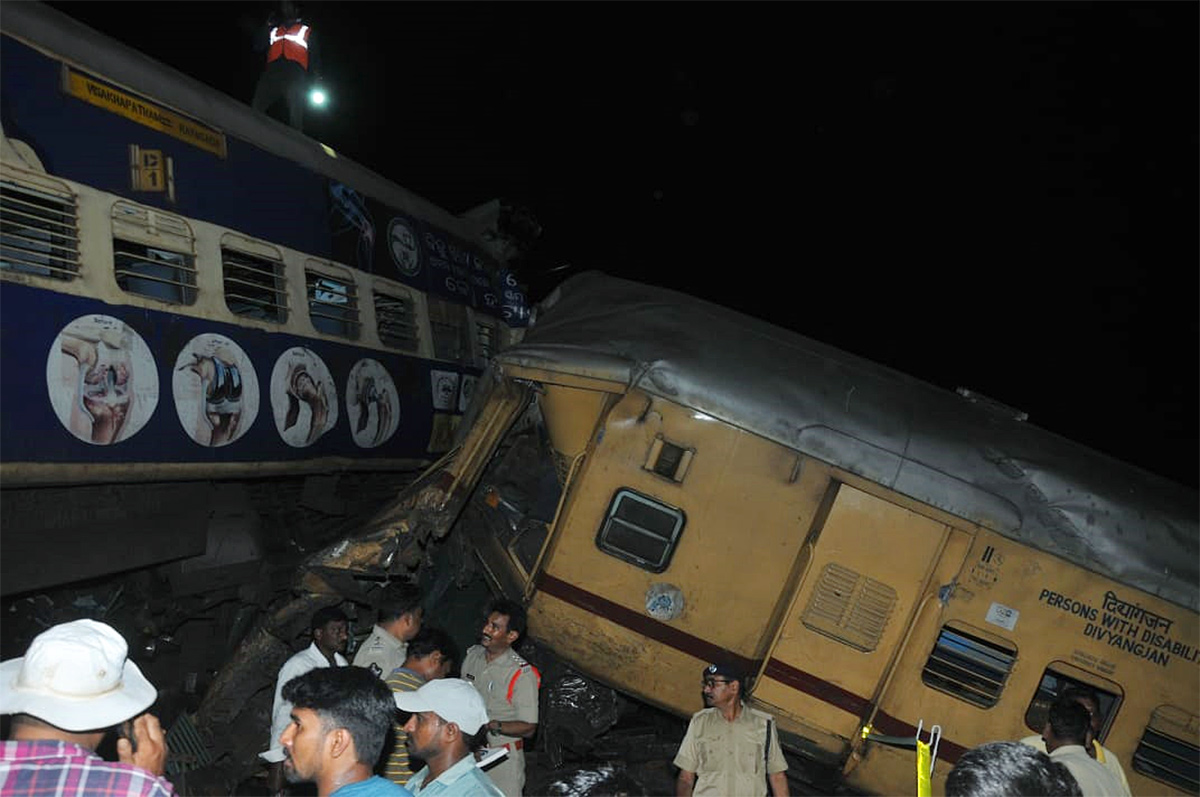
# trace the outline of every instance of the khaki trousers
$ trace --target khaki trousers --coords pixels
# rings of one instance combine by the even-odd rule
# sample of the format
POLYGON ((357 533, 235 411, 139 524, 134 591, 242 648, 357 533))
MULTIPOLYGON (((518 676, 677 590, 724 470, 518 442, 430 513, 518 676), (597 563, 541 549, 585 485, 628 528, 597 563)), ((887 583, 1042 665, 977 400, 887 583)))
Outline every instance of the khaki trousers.
POLYGON ((510 749, 508 755, 504 761, 486 770, 487 774, 499 790, 507 797, 522 797, 525 780, 525 763, 523 750, 516 750, 510 749))

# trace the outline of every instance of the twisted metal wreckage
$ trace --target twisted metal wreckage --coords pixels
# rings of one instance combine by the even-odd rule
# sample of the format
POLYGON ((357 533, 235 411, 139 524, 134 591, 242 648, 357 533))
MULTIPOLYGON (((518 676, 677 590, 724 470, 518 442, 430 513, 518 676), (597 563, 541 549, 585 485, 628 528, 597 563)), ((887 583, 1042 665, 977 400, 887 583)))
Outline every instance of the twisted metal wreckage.
POLYGON ((293 652, 290 642, 306 632, 311 615, 321 607, 349 601, 370 604, 369 589, 380 581, 401 578, 412 579, 426 561, 430 544, 445 537, 474 493, 474 488, 503 437, 528 405, 532 391, 528 387, 499 382, 484 375, 477 399, 492 394, 492 402, 476 401, 474 413, 486 406, 486 415, 464 417, 465 439, 409 486, 354 537, 342 539, 309 557, 298 570, 290 601, 262 620, 246 635, 208 689, 194 719, 206 745, 208 764, 185 774, 192 793, 226 793, 261 767, 256 757, 260 747, 247 741, 263 734, 246 710, 253 695, 272 688, 280 667, 293 652), (247 722, 255 729, 250 738, 247 722))

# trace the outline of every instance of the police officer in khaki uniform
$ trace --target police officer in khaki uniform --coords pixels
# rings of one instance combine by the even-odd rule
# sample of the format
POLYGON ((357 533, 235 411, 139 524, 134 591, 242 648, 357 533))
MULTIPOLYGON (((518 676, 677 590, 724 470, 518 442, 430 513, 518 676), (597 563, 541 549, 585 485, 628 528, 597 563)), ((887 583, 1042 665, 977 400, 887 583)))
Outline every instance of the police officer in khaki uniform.
POLYGON ((481 644, 468 648, 461 670, 463 678, 474 685, 484 699, 489 719, 487 726, 487 742, 489 747, 505 747, 509 752, 507 758, 487 771, 493 782, 508 797, 520 797, 525 781, 524 745, 536 732, 538 720, 538 692, 540 685, 540 673, 511 648, 526 630, 526 616, 523 608, 514 602, 500 599, 488 605, 486 621, 481 632, 481 644))
POLYGON ((745 678, 738 668, 729 664, 710 664, 702 673, 703 695, 706 708, 694 714, 673 763, 680 771, 676 786, 676 795, 763 795, 769 790, 776 797, 786 797, 788 790, 786 775, 787 765, 780 746, 772 715, 747 707, 743 701, 745 678))
POLYGON ((356 666, 372 669, 380 678, 385 679, 398 667, 403 666, 407 656, 407 644, 420 630, 423 617, 421 592, 413 585, 397 582, 386 587, 379 603, 378 620, 371 633, 358 650, 352 663, 356 666))

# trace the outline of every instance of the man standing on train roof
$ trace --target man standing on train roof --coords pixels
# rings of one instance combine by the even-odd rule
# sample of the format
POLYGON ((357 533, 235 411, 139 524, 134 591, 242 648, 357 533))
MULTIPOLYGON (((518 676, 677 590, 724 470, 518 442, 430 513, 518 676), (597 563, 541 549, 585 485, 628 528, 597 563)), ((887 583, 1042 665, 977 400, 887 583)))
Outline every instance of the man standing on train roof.
POLYGON ((786 775, 787 765, 780 746, 773 716, 744 705, 745 677, 740 668, 728 663, 713 663, 702 671, 703 698, 706 708, 694 714, 673 763, 680 771, 676 784, 676 795, 759 795, 768 791, 776 797, 786 797, 788 790, 786 775))
POLYGON ((176 794, 171 784, 162 777, 169 748, 157 719, 147 711, 157 698, 157 690, 127 657, 128 647, 123 637, 107 624, 85 619, 55 625, 35 637, 24 656, 0 663, 0 713, 13 714, 8 740, 0 746, 0 795, 107 795, 111 797, 165 797, 176 794), (104 761, 93 752, 118 725, 117 762, 104 761))
POLYGON ((385 588, 379 605, 378 620, 367 639, 358 650, 353 661, 353 665, 369 668, 383 679, 405 663, 407 643, 420 631, 423 617, 421 592, 414 586, 404 583, 394 583, 385 588))
MULTIPOLYGON (((1060 697, 1079 703, 1089 713, 1091 733, 1091 744, 1085 748, 1089 755, 1102 765, 1119 780, 1126 792, 1130 790, 1125 772, 1116 754, 1101 744, 1097 737, 1102 728, 1103 717, 1100 712, 1100 705, 1097 693, 1089 687, 1081 685, 1071 685, 1063 690, 1060 697)), ((1033 735, 1020 739, 1022 743, 1046 753, 1045 743, 1041 735, 1033 735)))
POLYGON ((1042 736, 1051 759, 1066 766, 1078 783, 1084 797, 1132 797, 1129 789, 1103 765, 1094 760, 1086 751, 1092 741, 1091 723, 1086 709, 1079 703, 1072 699, 1061 697, 1051 705, 1042 736))
POLYGON ((284 0, 281 5, 282 19, 277 21, 273 13, 256 41, 255 51, 266 50, 266 62, 256 85, 252 101, 252 108, 264 113, 282 99, 287 104, 289 125, 297 130, 302 130, 304 107, 310 82, 316 82, 318 73, 318 52, 311 25, 302 17, 299 5, 289 0, 284 0))
POLYGON ((511 648, 526 630, 526 613, 520 605, 510 600, 496 599, 487 606, 487 618, 481 632, 481 644, 468 648, 461 670, 463 679, 471 683, 483 698, 489 719, 487 725, 488 747, 505 747, 508 751, 507 758, 486 772, 505 797, 520 797, 525 781, 524 742, 536 732, 538 721, 538 693, 540 686, 540 673, 511 648))
POLYGON ((345 667, 349 664, 343 655, 349 638, 348 619, 342 611, 332 605, 314 612, 310 624, 312 640, 311 644, 288 659, 281 668, 276 683, 273 706, 268 750, 258 755, 272 765, 268 778, 268 785, 273 794, 282 792, 284 774, 282 764, 286 754, 279 737, 291 721, 291 703, 283 697, 283 688, 290 680, 314 669, 334 666, 345 667))

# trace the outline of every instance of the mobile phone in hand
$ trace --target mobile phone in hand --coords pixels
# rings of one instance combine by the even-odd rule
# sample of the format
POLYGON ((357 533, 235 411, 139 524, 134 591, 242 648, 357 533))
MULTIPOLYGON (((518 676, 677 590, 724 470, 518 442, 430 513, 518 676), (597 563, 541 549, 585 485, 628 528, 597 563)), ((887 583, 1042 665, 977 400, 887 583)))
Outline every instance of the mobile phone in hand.
POLYGON ((119 727, 118 733, 119 737, 127 739, 130 742, 132 754, 137 752, 137 739, 134 730, 134 721, 132 718, 123 722, 119 727))

